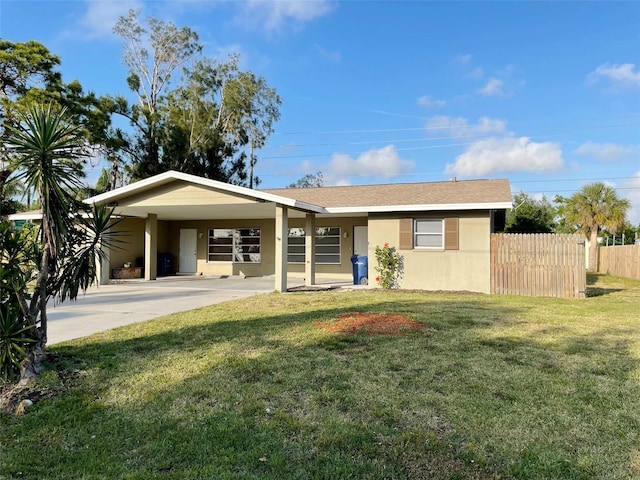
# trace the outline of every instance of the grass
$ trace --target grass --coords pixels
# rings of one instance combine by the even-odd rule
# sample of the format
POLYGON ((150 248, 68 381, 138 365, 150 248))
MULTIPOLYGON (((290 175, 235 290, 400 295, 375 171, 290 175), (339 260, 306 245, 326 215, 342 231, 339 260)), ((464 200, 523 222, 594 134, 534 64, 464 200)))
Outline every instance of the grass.
POLYGON ((64 378, 67 393, 36 403, 25 417, 0 415, 0 478, 77 479, 375 478, 496 479, 500 478, 547 479, 640 478, 640 282, 593 275, 589 280, 590 297, 584 300, 372 291, 271 294, 176 314, 50 348, 59 356, 58 369, 78 372, 69 378, 59 375, 53 366, 39 379, 41 385, 59 389, 64 378), (399 313, 424 324, 425 328, 410 334, 393 336, 331 334, 313 325, 347 312, 399 313))

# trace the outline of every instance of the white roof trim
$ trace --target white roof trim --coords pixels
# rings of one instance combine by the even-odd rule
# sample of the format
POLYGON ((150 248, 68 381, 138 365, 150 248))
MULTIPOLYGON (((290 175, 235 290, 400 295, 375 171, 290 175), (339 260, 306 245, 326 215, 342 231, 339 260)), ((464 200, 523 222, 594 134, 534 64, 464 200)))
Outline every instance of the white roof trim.
POLYGON ((8 219, 12 221, 19 220, 39 220, 43 217, 41 212, 35 212, 31 211, 33 212, 25 212, 12 214, 8 215, 8 219))
POLYGON ((325 213, 325 209, 319 206, 285 197, 209 179, 204 178, 180 172, 172 171, 168 171, 163 173, 93 197, 84 200, 86 204, 104 203, 108 203, 112 201, 116 201, 124 195, 131 194, 146 190, 152 187, 162 185, 170 182, 174 180, 179 180, 194 184, 216 189, 235 194, 251 197, 257 200, 271 202, 298 209, 310 211, 316 213, 325 213))
POLYGON ((482 210, 509 209, 513 208, 512 202, 491 202, 489 203, 469 203, 447 204, 428 204, 406 205, 363 206, 357 207, 330 207, 326 208, 327 213, 332 214, 357 213, 387 213, 400 212, 423 211, 443 211, 466 210, 482 210))

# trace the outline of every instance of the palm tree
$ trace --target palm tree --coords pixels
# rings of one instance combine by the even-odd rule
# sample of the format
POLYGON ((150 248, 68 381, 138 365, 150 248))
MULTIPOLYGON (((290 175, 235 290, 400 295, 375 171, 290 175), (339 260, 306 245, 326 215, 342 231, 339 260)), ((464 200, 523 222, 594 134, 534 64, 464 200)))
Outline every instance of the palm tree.
POLYGON ((565 200, 564 212, 567 224, 575 226, 578 232, 584 233, 590 241, 589 270, 597 270, 597 262, 598 258, 597 247, 598 232, 602 227, 610 231, 615 231, 624 223, 630 204, 628 200, 619 198, 615 190, 611 187, 601 182, 585 185, 581 190, 565 200))
POLYGON ((96 277, 96 259, 102 256, 100 245, 110 244, 108 231, 113 224, 110 220, 111 212, 105 209, 94 208, 90 215, 81 215, 85 206, 76 196, 77 190, 82 187, 80 179, 83 175, 82 162, 85 140, 80 127, 66 122, 65 109, 56 110, 53 106, 36 105, 31 107, 21 118, 21 128, 11 128, 9 144, 15 159, 11 166, 16 173, 16 178, 23 180, 26 188, 37 192, 41 203, 42 217, 39 233, 39 245, 34 260, 39 265, 30 301, 28 291, 20 290, 15 293, 25 325, 32 328, 37 341, 27 355, 26 367, 22 373, 23 381, 32 378, 38 371, 47 340, 47 301, 54 296, 62 300, 76 297, 80 289, 86 289, 96 277))

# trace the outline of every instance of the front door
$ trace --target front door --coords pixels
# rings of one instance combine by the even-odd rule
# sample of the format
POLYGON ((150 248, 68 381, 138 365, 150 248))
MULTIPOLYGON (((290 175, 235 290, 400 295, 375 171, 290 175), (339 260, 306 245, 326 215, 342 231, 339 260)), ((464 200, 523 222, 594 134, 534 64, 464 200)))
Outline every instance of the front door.
POLYGON ((368 226, 354 226, 353 238, 354 246, 353 255, 361 255, 365 256, 368 255, 368 226))
POLYGON ((197 229, 180 229, 179 261, 179 273, 196 273, 197 269, 197 229))

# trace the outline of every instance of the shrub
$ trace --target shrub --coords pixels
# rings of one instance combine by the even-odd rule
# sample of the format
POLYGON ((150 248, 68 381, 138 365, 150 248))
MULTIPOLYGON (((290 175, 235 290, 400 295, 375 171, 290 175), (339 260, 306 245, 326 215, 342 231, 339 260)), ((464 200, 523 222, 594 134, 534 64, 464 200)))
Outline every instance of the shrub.
POLYGON ((377 283, 384 289, 399 288, 399 281, 402 276, 403 258, 396 250, 395 247, 392 247, 386 242, 383 247, 377 246, 375 248, 375 253, 377 264, 375 269, 379 274, 376 278, 377 283))
POLYGON ((4 303, 0 305, 0 379, 7 381, 15 380, 20 373, 21 362, 26 357, 26 347, 30 344, 34 344, 37 340, 31 335, 33 327, 26 325, 18 310, 12 304, 4 303))

